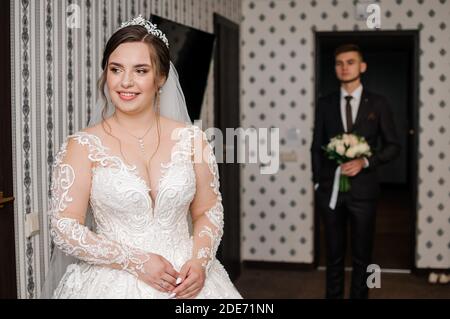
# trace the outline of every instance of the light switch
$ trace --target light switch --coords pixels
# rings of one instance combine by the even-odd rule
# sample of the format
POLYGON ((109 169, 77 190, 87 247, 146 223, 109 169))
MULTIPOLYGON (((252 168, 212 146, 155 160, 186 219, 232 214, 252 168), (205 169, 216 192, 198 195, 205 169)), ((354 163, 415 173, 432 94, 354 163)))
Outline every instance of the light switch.
POLYGON ((296 162, 298 160, 296 151, 294 150, 290 151, 292 152, 281 152, 280 154, 280 158, 282 162, 296 162))
POLYGON ((32 237, 39 233, 40 228, 39 223, 39 216, 37 212, 33 212, 29 214, 26 214, 25 219, 25 232, 27 237, 32 237))

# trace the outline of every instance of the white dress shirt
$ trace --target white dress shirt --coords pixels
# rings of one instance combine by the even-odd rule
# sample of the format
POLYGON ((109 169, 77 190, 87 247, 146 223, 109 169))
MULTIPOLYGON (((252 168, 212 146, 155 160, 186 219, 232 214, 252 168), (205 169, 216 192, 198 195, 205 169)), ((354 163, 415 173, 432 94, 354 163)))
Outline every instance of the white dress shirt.
MULTIPOLYGON (((353 91, 350 95, 342 86, 341 89, 341 104, 340 102, 341 118, 343 123, 344 131, 347 131, 346 114, 346 101, 345 96, 350 96, 354 97, 350 100, 350 103, 352 111, 352 122, 354 126, 356 119, 360 104, 363 88, 362 84, 360 84, 360 86, 353 91)), ((368 159, 364 157, 365 164, 363 168, 367 168, 369 165, 368 159)))
POLYGON ((352 111, 352 121, 353 125, 355 123, 360 104, 363 87, 361 84, 357 89, 355 89, 350 95, 342 86, 341 89, 341 100, 340 105, 342 124, 343 122, 344 131, 347 132, 346 113, 346 101, 345 96, 350 96, 354 97, 350 100, 350 103, 352 111))

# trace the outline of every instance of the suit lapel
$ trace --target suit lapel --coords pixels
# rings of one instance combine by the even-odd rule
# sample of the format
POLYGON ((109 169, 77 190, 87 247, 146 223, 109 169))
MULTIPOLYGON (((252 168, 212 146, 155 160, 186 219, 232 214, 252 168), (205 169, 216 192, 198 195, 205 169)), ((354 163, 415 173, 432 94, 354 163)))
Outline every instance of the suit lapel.
POLYGON ((343 133, 345 132, 344 129, 342 116, 341 111, 341 95, 340 90, 335 96, 334 107, 335 105, 335 118, 338 119, 337 128, 338 126, 338 131, 343 133))
POLYGON ((365 90, 363 89, 357 115, 355 122, 353 126, 353 131, 356 129, 362 120, 362 119, 367 118, 369 110, 369 99, 365 90))

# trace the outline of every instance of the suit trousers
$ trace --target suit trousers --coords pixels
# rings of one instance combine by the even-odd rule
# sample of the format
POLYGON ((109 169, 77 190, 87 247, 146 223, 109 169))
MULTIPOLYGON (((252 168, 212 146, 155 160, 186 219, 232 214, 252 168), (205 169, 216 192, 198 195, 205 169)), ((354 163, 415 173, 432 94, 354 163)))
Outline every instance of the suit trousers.
MULTIPOLYGON (((329 196, 317 194, 318 205, 324 223, 326 242, 326 298, 331 299, 339 299, 344 297, 345 260, 347 237, 347 226, 349 223, 350 229, 350 238, 352 257, 352 270, 350 298, 355 299, 368 299, 368 290, 367 281, 368 275, 367 268, 371 262, 375 227, 377 200, 373 199, 367 200, 353 198, 350 193, 340 193, 334 210, 329 208, 329 196)), ((321 193, 319 190, 315 193, 321 193)))

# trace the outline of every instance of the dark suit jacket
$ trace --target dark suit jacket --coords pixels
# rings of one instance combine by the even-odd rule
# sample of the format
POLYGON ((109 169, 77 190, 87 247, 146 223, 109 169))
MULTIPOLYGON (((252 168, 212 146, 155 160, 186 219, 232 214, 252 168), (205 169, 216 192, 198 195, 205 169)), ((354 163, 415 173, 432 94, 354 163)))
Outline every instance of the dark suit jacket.
MULTIPOLYGON (((350 178, 351 188, 350 192, 353 197, 363 199, 376 199, 379 194, 379 188, 376 170, 379 166, 392 160, 399 154, 400 148, 392 114, 386 99, 382 96, 363 89, 359 110, 353 128, 352 133, 365 137, 372 151, 372 155, 369 159, 369 167, 364 169, 357 175, 350 178), (377 149, 379 137, 382 143, 381 148, 377 149)), ((326 146, 333 137, 344 132, 340 109, 340 91, 319 99, 316 107, 313 138, 311 149, 312 157, 313 180, 315 184, 319 182, 319 192, 330 196, 337 163, 327 158, 321 146, 326 146)))

